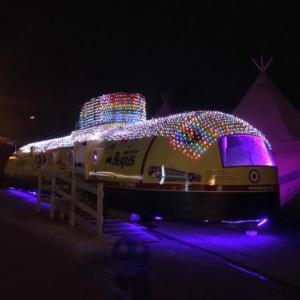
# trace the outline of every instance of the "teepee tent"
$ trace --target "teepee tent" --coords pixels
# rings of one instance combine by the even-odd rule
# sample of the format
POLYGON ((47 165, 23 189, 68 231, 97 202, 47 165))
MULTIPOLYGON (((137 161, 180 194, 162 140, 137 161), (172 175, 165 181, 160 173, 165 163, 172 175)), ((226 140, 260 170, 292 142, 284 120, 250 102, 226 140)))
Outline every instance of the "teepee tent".
POLYGON ((163 101, 162 105, 160 107, 156 113, 154 114, 153 118, 158 118, 167 116, 172 114, 172 110, 169 104, 169 99, 170 99, 172 95, 165 96, 161 94, 162 95, 160 95, 163 101))
POLYGON ((281 93, 266 74, 266 68, 261 65, 259 76, 234 110, 233 114, 249 122, 263 132, 271 143, 275 161, 278 167, 280 184, 280 191, 281 205, 283 206, 291 200, 296 195, 300 192, 300 114, 292 105, 281 93))

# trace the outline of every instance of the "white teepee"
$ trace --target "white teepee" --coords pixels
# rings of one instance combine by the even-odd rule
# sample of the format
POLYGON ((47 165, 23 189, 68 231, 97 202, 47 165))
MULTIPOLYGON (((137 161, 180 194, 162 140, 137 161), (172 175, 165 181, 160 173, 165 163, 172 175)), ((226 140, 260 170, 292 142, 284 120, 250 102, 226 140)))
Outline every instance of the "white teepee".
POLYGON ((279 172, 281 205, 283 206, 291 200, 294 196, 300 192, 300 114, 292 105, 287 98, 283 96, 277 88, 265 73, 265 68, 262 67, 260 75, 236 107, 233 114, 240 117, 259 129, 264 133, 271 143, 274 157, 278 167, 279 172))

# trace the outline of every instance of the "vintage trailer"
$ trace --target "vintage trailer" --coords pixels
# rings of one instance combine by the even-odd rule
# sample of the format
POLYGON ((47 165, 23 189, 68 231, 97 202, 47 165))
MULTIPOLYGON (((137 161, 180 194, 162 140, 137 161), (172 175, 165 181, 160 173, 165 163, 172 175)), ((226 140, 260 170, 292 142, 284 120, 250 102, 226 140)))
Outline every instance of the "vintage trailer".
POLYGON ((61 138, 29 144, 22 147, 9 160, 6 166, 6 175, 11 178, 34 179, 40 170, 73 171, 91 184, 97 181, 104 182, 105 200, 105 207, 138 213, 146 218, 158 217, 173 220, 228 220, 232 221, 251 220, 260 221, 275 214, 279 206, 277 169, 272 158, 271 147, 264 135, 245 121, 225 113, 213 111, 198 111, 179 114, 157 119, 145 120, 145 103, 142 95, 120 93, 101 96, 84 104, 80 119, 81 129, 73 132, 69 136, 61 138))

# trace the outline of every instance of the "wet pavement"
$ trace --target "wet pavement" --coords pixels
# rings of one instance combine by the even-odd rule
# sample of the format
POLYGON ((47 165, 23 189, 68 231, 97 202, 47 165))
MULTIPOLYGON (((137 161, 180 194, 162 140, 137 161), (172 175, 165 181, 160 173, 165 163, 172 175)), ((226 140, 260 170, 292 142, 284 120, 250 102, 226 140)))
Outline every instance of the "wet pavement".
POLYGON ((68 226, 66 221, 49 221, 47 207, 38 216, 35 212, 35 196, 16 191, 0 190, 0 298, 5 299, 16 299, 22 297, 33 299, 91 299, 95 297, 99 299, 300 299, 300 240, 297 231, 286 229, 275 229, 270 226, 256 237, 248 237, 243 233, 227 227, 205 224, 196 225, 159 223, 144 226, 128 223, 113 219, 106 220, 104 228, 105 241, 99 241, 82 229, 73 229, 68 226))

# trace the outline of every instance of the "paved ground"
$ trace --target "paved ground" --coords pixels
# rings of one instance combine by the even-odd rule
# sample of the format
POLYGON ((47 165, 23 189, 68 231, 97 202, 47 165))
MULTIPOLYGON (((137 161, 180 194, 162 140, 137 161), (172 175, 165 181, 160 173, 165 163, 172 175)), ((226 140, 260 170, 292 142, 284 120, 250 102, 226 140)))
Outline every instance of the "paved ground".
POLYGON ((66 224, 48 219, 46 207, 41 215, 35 215, 33 197, 19 192, 0 190, 0 299, 15 299, 19 298, 44 299, 106 299, 300 299, 300 247, 298 234, 285 229, 269 229, 258 237, 252 238, 228 228, 205 225, 197 226, 168 224, 164 223, 148 228, 111 220, 105 224, 106 242, 98 241, 84 231, 69 228, 66 224))

